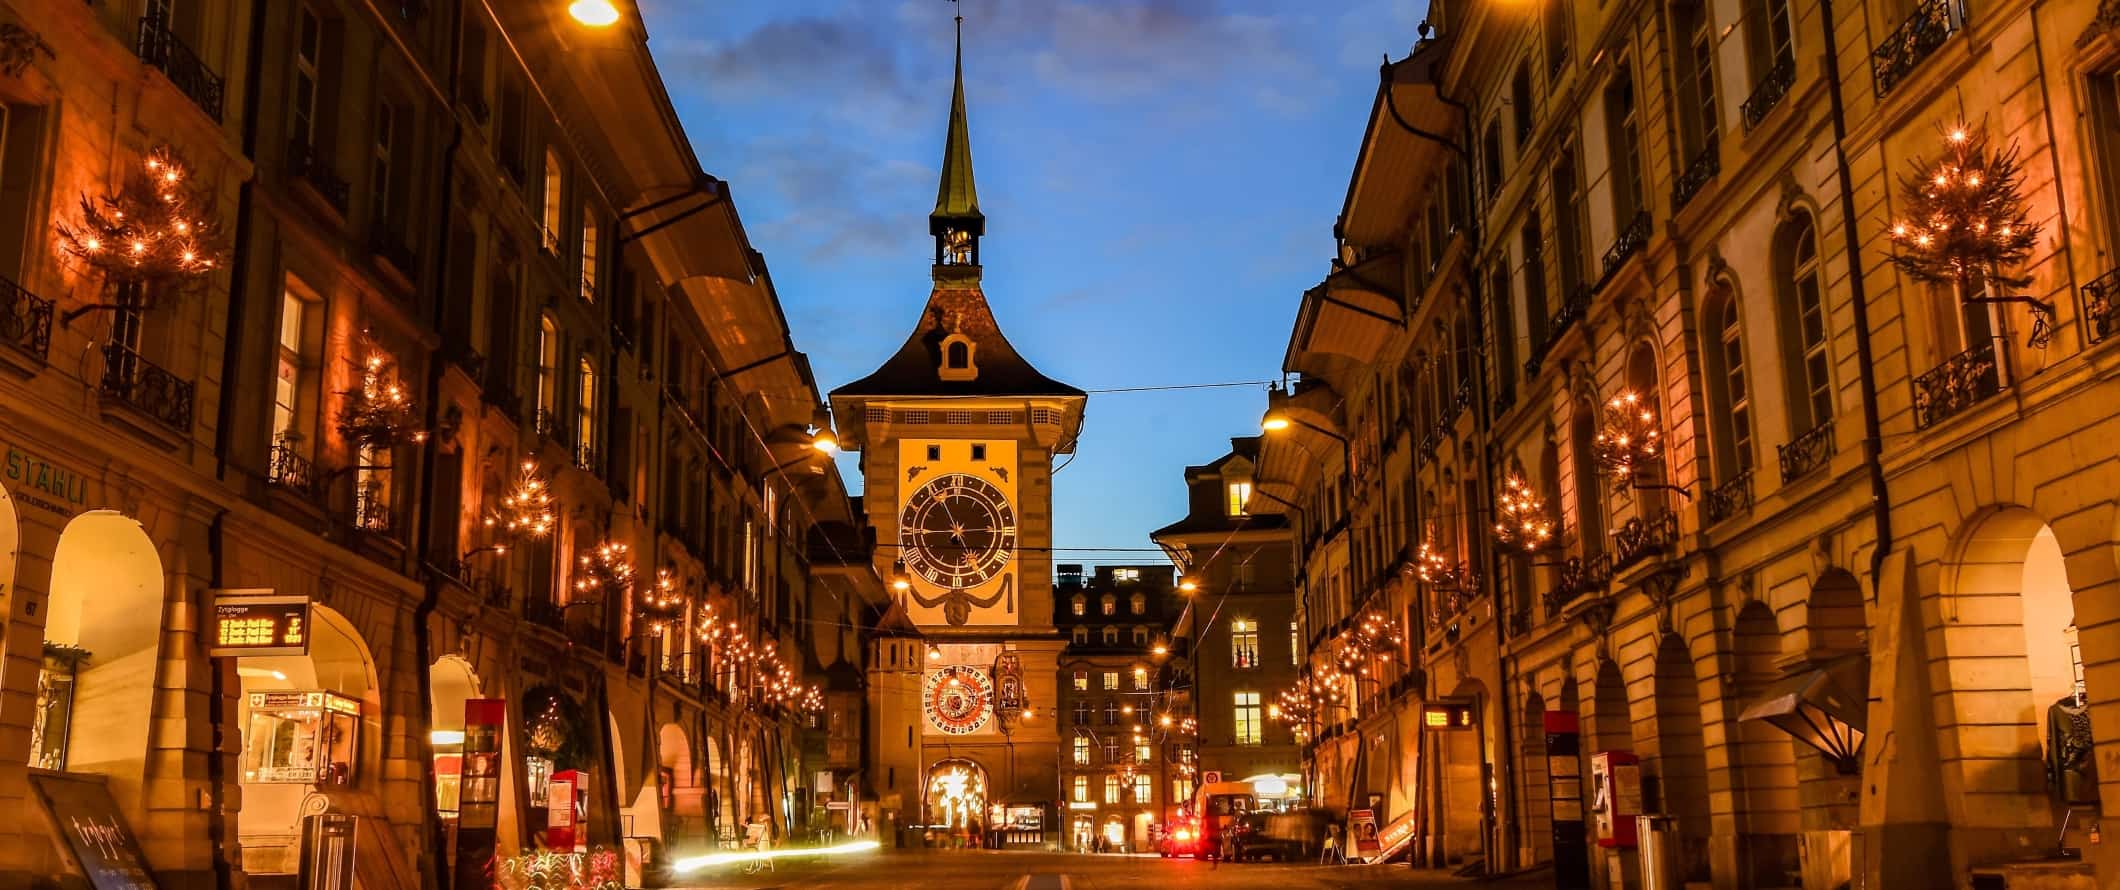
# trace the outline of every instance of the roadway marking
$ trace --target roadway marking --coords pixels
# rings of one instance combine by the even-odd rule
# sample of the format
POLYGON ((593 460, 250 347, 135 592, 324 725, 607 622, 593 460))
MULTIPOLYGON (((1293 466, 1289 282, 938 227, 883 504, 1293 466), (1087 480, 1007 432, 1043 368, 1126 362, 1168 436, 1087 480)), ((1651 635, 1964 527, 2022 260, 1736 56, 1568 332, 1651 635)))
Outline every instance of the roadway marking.
POLYGON ((1065 874, 1026 874, 1016 885, 1015 890, 1071 890, 1071 883, 1065 874))

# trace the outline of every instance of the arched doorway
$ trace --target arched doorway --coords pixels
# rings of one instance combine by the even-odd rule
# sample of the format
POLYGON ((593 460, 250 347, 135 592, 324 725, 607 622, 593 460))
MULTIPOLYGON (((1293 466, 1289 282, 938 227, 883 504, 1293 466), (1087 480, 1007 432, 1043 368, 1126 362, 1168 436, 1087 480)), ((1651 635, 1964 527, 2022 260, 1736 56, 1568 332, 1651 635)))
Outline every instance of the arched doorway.
MULTIPOLYGON (((980 826, 986 821, 988 784, 985 768, 972 761, 961 759, 948 759, 936 762, 930 769, 924 785, 923 802, 923 823, 929 827, 955 829, 980 826)), ((1122 843, 1125 830, 1123 824, 1119 830, 1122 843)))
MULTIPOLYGON (((1599 655, 1593 688, 1592 717, 1583 738, 1581 771, 1585 809, 1589 809, 1597 794, 1593 766, 1597 754, 1604 752, 1635 752, 1627 690, 1619 666, 1610 658, 1599 655)), ((1593 851, 1590 859, 1594 873, 1592 887, 1620 890, 1622 882, 1612 877, 1623 869, 1631 875, 1634 865, 1633 858, 1627 849, 1599 845, 1611 832, 1600 832, 1595 815, 1586 813, 1585 823, 1593 851)))
POLYGON ((1657 787, 1650 804, 1674 818, 1677 837, 1673 852, 1675 871, 1681 881, 1711 881, 1708 841, 1712 833, 1708 775, 1697 678, 1693 659, 1684 641, 1675 633, 1665 633, 1659 643, 1655 661, 1654 694, 1658 755, 1645 772, 1653 773, 1657 787))
POLYGON ((1545 700, 1535 691, 1527 695, 1519 724, 1519 773, 1522 777, 1521 811, 1522 815, 1518 845, 1524 851, 1520 865, 1526 867, 1551 861, 1553 855, 1550 817, 1552 788, 1548 771, 1545 729, 1545 700))
POLYGON ((666 845, 703 841, 705 829, 704 789, 700 784, 688 735, 677 723, 664 723, 658 732, 657 743, 658 762, 657 787, 658 804, 663 814, 663 838, 666 845))
POLYGON ((379 736, 375 670, 368 648, 349 621, 326 606, 313 604, 309 655, 245 658, 237 670, 242 692, 236 723, 243 731, 242 807, 237 819, 245 869, 254 874, 297 874, 301 818, 368 792, 379 780, 365 769, 379 736))
POLYGON ((429 719, 429 744, 433 760, 433 777, 437 811, 452 842, 448 848, 452 856, 455 848, 453 840, 458 821, 466 721, 465 703, 479 696, 479 680, 468 661, 457 655, 444 655, 429 667, 430 714, 429 719))
MULTIPOLYGON (((1974 715, 1958 695, 1950 698, 1956 709, 1937 714, 1938 722, 1959 735, 1978 731, 1981 737, 2018 741, 2016 758, 1997 756, 1975 770, 1961 761, 1963 791, 1968 794, 2019 794, 2034 824, 2057 824, 2065 807, 2095 806, 2098 800, 2081 651, 2075 621, 2074 595, 2062 546, 2049 524, 2030 510, 2010 506, 1976 521, 1943 576, 1947 621, 1996 625, 1983 634, 1946 638, 1948 659, 1977 659, 1988 682, 1980 694, 1984 706, 1974 715)), ((2000 825, 1996 812, 1976 815, 1974 825, 2000 825)))
MULTIPOLYGON (((32 727, 30 765, 46 769, 101 773, 110 776, 121 802, 137 794, 144 772, 153 707, 166 581, 156 547, 135 519, 113 511, 92 511, 76 517, 62 530, 53 558, 36 710, 32 727)), ((10 539, 16 534, 13 521, 5 523, 10 539)))
MULTIPOLYGON (((1860 801, 1863 784, 1858 766, 1850 764, 1844 773, 1843 766, 1807 745, 1795 745, 1806 874, 1830 876, 1827 882, 1836 885, 1853 878, 1853 832, 1860 823, 1860 801)), ((1845 695, 1857 701, 1867 696, 1868 676, 1865 609, 1860 588, 1852 573, 1835 568, 1826 572, 1814 585, 1805 605, 1803 672, 1826 672, 1845 695)))
MULTIPOLYGON (((1799 886, 1801 877, 1797 783, 1793 742, 1784 732, 1763 721, 1744 721, 1731 724, 1731 761, 1735 765, 1737 817, 1741 835, 1740 864, 1748 887, 1799 886)), ((1781 673, 1782 637, 1774 612, 1766 603, 1755 599, 1741 609, 1733 629, 1731 649, 1735 683, 1731 691, 1737 702, 1725 712, 1733 717, 1759 700, 1781 673)))

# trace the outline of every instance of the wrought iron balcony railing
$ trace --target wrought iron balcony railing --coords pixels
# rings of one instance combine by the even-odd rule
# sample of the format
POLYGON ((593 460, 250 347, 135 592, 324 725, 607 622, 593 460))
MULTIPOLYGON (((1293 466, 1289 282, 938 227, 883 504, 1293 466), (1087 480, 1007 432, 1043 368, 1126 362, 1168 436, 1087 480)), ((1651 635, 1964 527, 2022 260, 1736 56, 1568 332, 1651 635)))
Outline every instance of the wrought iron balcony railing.
POLYGON ((1828 419, 1777 448, 1782 482, 1787 483, 1807 475, 1826 464, 1834 451, 1834 424, 1828 419))
POLYGON ((355 496, 352 519, 354 526, 363 531, 383 535, 390 534, 395 524, 388 488, 380 484, 362 484, 357 480, 354 492, 355 496))
POLYGON ((2086 311, 2087 324, 2086 339, 2089 343, 2098 343, 2120 331, 2120 269, 2116 269, 2083 286, 2084 293, 2087 298, 2086 311))
POLYGON ((11 280, 0 278, 0 340, 41 360, 46 358, 49 351, 53 302, 37 296, 11 280))
POLYGON ((1613 571, 1611 556, 1603 552, 1587 557, 1571 557, 1561 565, 1558 579, 1554 587, 1545 594, 1545 605, 1549 616, 1558 614, 1570 603, 1587 593, 1603 590, 1610 580, 1613 571))
POLYGON ((1546 355, 1563 334, 1587 313, 1592 291, 1586 286, 1579 286, 1564 301, 1558 310, 1549 317, 1544 334, 1531 348, 1531 357, 1524 363, 1526 377, 1535 376, 1542 365, 1546 355))
POLYGON ((313 462, 308 458, 300 454, 286 440, 272 445, 267 480, 270 485, 283 489, 307 499, 322 499, 322 480, 313 462))
POLYGON ((1673 203, 1674 211, 1685 206, 1699 191, 1720 172, 1719 139, 1711 136, 1701 150, 1690 163, 1674 185, 1673 192, 1673 203))
POLYGON ((533 415, 533 425, 535 434, 541 438, 557 442, 564 440, 564 431, 560 418, 556 413, 544 408, 538 408, 533 415))
POLYGON ((135 351, 119 344, 111 343, 103 348, 105 367, 99 390, 103 397, 114 400, 181 433, 188 433, 192 425, 194 406, 194 385, 145 359, 135 351))
POLYGON ((217 123, 223 118, 224 80, 210 68, 183 42, 159 15, 151 15, 140 19, 136 51, 142 61, 162 71, 174 86, 217 123))
POLYGON ((1707 490, 1703 498, 1703 510, 1707 524, 1717 523, 1749 510, 1753 502, 1752 482, 1753 474, 1752 469, 1748 467, 1727 481, 1707 490))
POLYGON ((287 173, 310 187, 336 211, 343 216, 347 211, 350 201, 350 185, 334 171, 330 161, 319 153, 306 141, 297 139, 290 143, 286 159, 287 173))
POLYGON ((573 459, 577 468, 595 475, 602 475, 602 455, 587 443, 576 443, 573 449, 573 459))
POLYGON ((1618 571, 1632 566, 1651 556, 1668 553, 1676 547, 1679 535, 1679 525, 1675 513, 1667 512, 1646 521, 1638 517, 1629 519, 1614 535, 1612 570, 1618 571))
POLYGON ((1917 430, 1927 429, 1999 393, 2002 388, 1994 342, 1989 341, 1952 357, 1914 380, 1913 408, 1917 430))
POLYGON ((1600 287, 1614 276, 1621 267, 1645 245, 1650 234, 1651 224, 1649 214, 1645 211, 1637 213, 1620 233, 1603 258, 1600 287))
POLYGON ((1783 101, 1793 85, 1794 77, 1793 57, 1787 57, 1780 60, 1765 73, 1741 106, 1747 132, 1757 127, 1768 114, 1783 101))
POLYGON ((376 257, 388 263, 409 279, 417 275, 417 257, 394 227, 380 223, 371 227, 369 238, 370 251, 376 257))
POLYGON ((1872 57, 1875 94, 1880 100, 1885 97, 1954 33, 1963 26, 1963 11, 1958 0, 1927 0, 1879 44, 1872 57))

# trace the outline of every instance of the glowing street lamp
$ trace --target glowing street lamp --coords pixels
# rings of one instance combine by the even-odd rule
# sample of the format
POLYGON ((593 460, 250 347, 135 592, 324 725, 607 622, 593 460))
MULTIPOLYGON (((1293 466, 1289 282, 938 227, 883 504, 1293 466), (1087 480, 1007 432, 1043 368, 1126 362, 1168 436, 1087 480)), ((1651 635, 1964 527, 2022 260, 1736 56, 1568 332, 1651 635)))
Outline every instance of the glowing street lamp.
POLYGON ((611 0, 574 0, 569 7, 569 13, 578 22, 587 26, 599 28, 608 27, 616 23, 620 17, 620 12, 611 0))

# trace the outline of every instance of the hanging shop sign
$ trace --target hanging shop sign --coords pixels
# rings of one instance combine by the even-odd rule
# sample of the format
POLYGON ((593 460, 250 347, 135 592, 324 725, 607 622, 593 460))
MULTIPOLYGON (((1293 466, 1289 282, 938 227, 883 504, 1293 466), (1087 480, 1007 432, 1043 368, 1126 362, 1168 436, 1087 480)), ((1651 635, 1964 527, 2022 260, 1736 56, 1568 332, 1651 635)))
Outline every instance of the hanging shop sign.
POLYGON ((219 590, 213 592, 214 608, 209 656, 218 657, 308 655, 311 623, 309 598, 298 595, 277 595, 268 588, 219 590))
POLYGON ((1452 731, 1471 730, 1475 728, 1473 707, 1470 703, 1460 702, 1441 701, 1423 704, 1421 712, 1423 729, 1431 731, 1452 731))
POLYGON ((146 866, 144 855, 109 792, 104 777, 71 773, 31 772, 29 778, 50 817, 53 828, 90 886, 97 890, 156 890, 158 885, 146 866))

